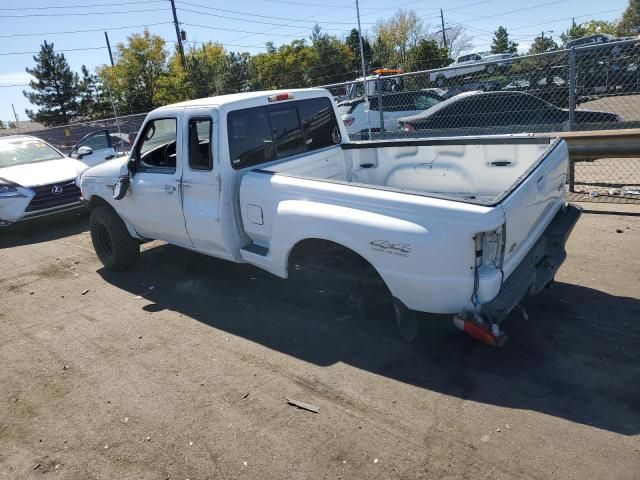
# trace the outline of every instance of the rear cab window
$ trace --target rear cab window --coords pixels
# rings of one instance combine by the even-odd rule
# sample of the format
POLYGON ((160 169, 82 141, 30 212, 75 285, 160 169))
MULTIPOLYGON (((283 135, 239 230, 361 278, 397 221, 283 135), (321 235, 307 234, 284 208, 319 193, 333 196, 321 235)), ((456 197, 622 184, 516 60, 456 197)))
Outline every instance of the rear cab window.
POLYGON ((321 97, 265 106, 236 110, 229 113, 227 119, 229 148, 232 168, 240 169, 339 144, 342 140, 331 100, 325 97, 321 97))

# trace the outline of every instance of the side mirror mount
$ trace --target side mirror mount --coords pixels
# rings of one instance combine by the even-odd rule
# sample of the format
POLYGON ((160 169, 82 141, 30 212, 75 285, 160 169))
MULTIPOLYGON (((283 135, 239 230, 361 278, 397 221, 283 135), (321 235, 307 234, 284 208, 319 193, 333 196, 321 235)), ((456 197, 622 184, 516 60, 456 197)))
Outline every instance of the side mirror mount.
POLYGON ((86 146, 82 146, 77 149, 76 154, 76 158, 81 159, 86 156, 93 154, 93 150, 90 147, 86 146))
POLYGON ((126 194, 128 190, 130 184, 130 180, 129 175, 124 175, 119 177, 118 178, 113 189, 113 199, 118 200, 122 199, 126 194))

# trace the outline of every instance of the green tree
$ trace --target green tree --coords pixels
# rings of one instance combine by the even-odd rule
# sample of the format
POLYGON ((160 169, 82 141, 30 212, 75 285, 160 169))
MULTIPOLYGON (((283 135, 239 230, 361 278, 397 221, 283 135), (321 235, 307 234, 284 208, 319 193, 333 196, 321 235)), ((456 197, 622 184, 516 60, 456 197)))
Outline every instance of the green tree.
POLYGON ((159 105, 158 91, 161 80, 169 73, 167 64, 168 54, 165 48, 165 41, 159 36, 153 35, 146 29, 142 34, 134 34, 126 38, 128 42, 117 44, 115 66, 103 66, 98 72, 98 76, 109 88, 119 104, 124 103, 128 104, 130 113, 147 111, 159 105))
POLYGON ((0 120, 0 130, 3 130, 7 128, 7 127, 4 121, 2 120, 0 120))
POLYGON ((252 72, 253 72, 252 58, 250 54, 246 52, 241 53, 233 52, 227 53, 228 74, 225 78, 225 93, 236 93, 248 91, 253 88, 252 72))
POLYGON ((265 89, 310 86, 310 68, 317 59, 314 49, 306 43, 305 39, 297 39, 276 49, 272 44, 268 43, 266 52, 255 55, 252 60, 253 70, 253 88, 260 89, 265 89))
MULTIPOLYGON (((353 71, 357 71, 361 69, 360 48, 360 38, 359 31, 354 28, 351 31, 345 42, 347 46, 352 53, 353 57, 350 67, 353 71)), ((370 43, 363 35, 362 42, 365 64, 367 67, 371 66, 372 58, 372 48, 370 43)))
POLYGON ((616 23, 602 20, 592 20, 578 24, 573 24, 571 28, 561 34, 560 38, 564 46, 568 41, 599 33, 603 33, 615 35, 618 27, 616 23))
POLYGON ((42 45, 39 53, 33 57, 36 64, 33 68, 26 68, 26 72, 35 78, 28 83, 32 91, 23 91, 24 96, 28 99, 30 103, 39 107, 37 111, 26 109, 26 113, 31 120, 50 126, 67 124, 79 115, 79 108, 78 97, 80 93, 78 75, 72 72, 63 53, 55 53, 53 44, 45 41, 42 45))
POLYGON ((558 49, 558 45, 551 36, 541 36, 536 36, 528 52, 530 54, 536 54, 543 53, 556 50, 558 49))
POLYGON ((96 75, 90 73, 86 66, 82 65, 81 70, 82 75, 79 81, 79 110, 82 117, 86 119, 94 119, 105 118, 113 115, 112 107, 107 90, 96 75))
POLYGON ((506 28, 500 25, 494 33, 493 41, 491 47, 490 51, 494 54, 505 53, 517 53, 518 45, 516 42, 509 40, 509 35, 506 28))
POLYGON ((620 35, 637 35, 640 28, 640 0, 629 0, 629 4, 624 12, 618 25, 617 32, 620 35))
POLYGON ((445 67, 451 63, 448 50, 447 48, 440 47, 437 41, 433 39, 421 39, 415 46, 410 49, 407 55, 407 59, 403 67, 408 71, 413 71, 445 67))
POLYGON ((406 63, 409 50, 416 46, 420 40, 428 38, 428 35, 424 23, 413 10, 404 10, 400 9, 388 20, 379 20, 374 27, 374 32, 376 39, 374 46, 374 59, 379 61, 386 60, 385 64, 380 62, 379 66, 389 67, 402 66, 406 63))
POLYGON ((317 24, 312 30, 311 41, 311 52, 312 56, 306 77, 307 82, 312 85, 318 85, 339 82, 351 79, 355 70, 351 68, 354 61, 354 55, 349 47, 334 36, 323 33, 317 24))
POLYGON ((17 127, 16 122, 14 121, 9 121, 8 124, 8 129, 16 129, 17 127))

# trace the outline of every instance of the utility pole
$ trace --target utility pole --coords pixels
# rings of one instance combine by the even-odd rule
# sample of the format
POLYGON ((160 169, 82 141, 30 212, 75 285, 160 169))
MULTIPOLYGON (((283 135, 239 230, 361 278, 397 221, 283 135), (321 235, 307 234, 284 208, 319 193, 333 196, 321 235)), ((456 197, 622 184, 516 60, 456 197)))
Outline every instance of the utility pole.
POLYGON ((177 38, 178 46, 182 67, 186 69, 186 64, 183 45, 182 42, 182 38, 176 11, 175 4, 174 0, 170 0, 172 9, 173 18, 173 22, 175 27, 177 38))
POLYGON ((442 9, 440 9, 441 23, 442 33, 443 45, 446 49, 447 47, 447 42, 445 26, 444 18, 442 9))
POLYGON ((15 109, 14 104, 11 104, 14 115, 15 120, 17 129, 18 129, 18 133, 21 133, 18 116, 17 115, 15 109))
POLYGON ((114 66, 114 62, 111 48, 108 35, 106 31, 104 33, 107 46, 110 59, 110 62, 112 67, 114 66))
MULTIPOLYGON (((357 21, 358 25, 359 41, 359 46, 361 59, 361 63, 363 78, 363 92, 365 100, 365 104, 369 105, 368 104, 369 100, 368 101, 367 89, 366 68, 364 55, 363 40, 361 26, 359 8, 359 4, 358 0, 355 0, 356 5, 357 21)), ((369 139, 371 139, 371 128, 369 122, 369 114, 367 110, 367 119, 368 127, 369 139)))

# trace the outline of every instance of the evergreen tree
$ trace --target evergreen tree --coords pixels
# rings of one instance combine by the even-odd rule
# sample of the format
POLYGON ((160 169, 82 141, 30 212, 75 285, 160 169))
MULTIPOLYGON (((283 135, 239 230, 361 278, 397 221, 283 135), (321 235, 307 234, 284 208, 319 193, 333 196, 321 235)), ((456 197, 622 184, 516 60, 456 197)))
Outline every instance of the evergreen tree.
POLYGON ((31 92, 23 91, 23 93, 30 103, 39 107, 38 111, 25 110, 31 120, 50 126, 67 124, 79 115, 79 104, 77 99, 79 95, 79 82, 78 75, 72 72, 64 55, 55 53, 53 44, 45 41, 41 47, 40 52, 33 58, 36 63, 35 68, 26 68, 26 72, 33 76, 35 80, 30 81, 31 92))
POLYGON ((408 71, 413 71, 437 68, 441 68, 446 66, 451 63, 449 56, 448 48, 440 47, 436 39, 421 39, 417 44, 408 51, 407 60, 403 66, 408 71))
POLYGON ((537 54, 557 50, 558 46, 551 36, 541 36, 536 36, 529 50, 528 54, 537 54))
POLYGON ((504 53, 517 53, 518 43, 509 40, 509 35, 506 28, 502 26, 498 26, 500 27, 494 32, 493 42, 491 48, 491 53, 495 54, 504 53))
POLYGON ((7 128, 7 127, 4 121, 2 120, 0 120, 0 130, 3 130, 7 128))
MULTIPOLYGON (((354 58, 350 67, 353 71, 357 71, 361 69, 362 65, 360 57, 360 42, 358 29, 353 28, 346 40, 346 45, 353 54, 354 58)), ((372 56, 372 48, 370 43, 364 36, 362 39, 365 64, 367 67, 371 66, 372 56)))
POLYGON ((640 25, 640 0, 630 0, 627 8, 624 12, 618 26, 618 35, 636 35, 639 33, 640 25))
POLYGON ((91 74, 84 64, 81 68, 82 77, 79 82, 79 102, 80 112, 83 118, 88 119, 95 119, 108 117, 113 115, 111 103, 106 90, 96 75, 91 74))

